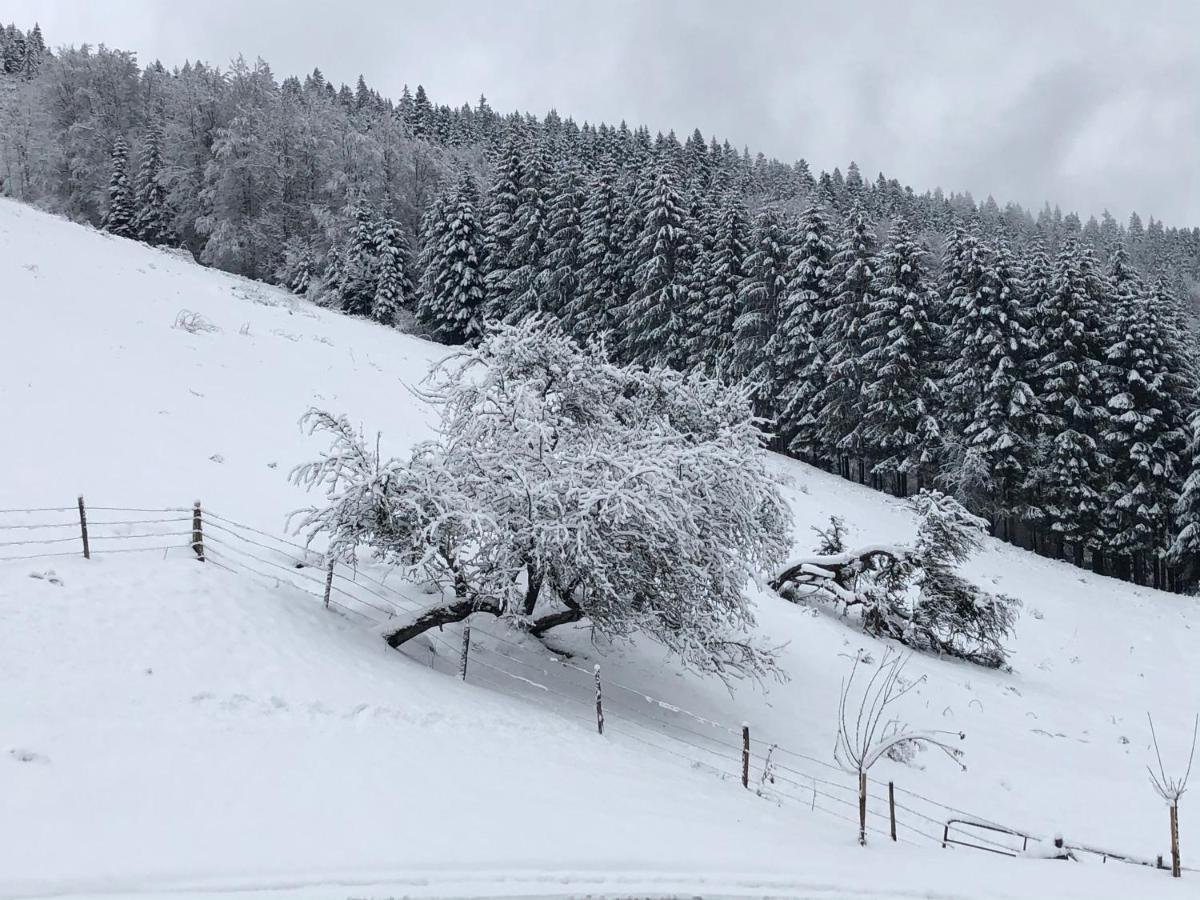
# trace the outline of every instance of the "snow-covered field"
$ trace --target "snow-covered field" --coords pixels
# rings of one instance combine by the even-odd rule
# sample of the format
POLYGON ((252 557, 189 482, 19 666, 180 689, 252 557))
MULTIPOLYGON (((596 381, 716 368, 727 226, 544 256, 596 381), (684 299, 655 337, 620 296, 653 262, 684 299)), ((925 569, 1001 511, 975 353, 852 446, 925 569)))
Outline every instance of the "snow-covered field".
MULTIPOLYGON (((480 620, 467 685, 453 677, 460 631, 451 628, 402 655, 387 649, 370 624, 335 614, 290 586, 196 564, 180 538, 177 551, 0 562, 0 896, 267 896, 305 897, 639 895, 838 897, 1138 897, 1199 895, 1200 871, 1175 882, 1161 872, 1084 855, 1079 864, 1001 856, 937 843, 950 812, 922 797, 1034 834, 1149 859, 1167 851, 1167 812, 1148 787, 1149 735, 1144 713, 1153 711, 1165 752, 1181 757, 1200 701, 1200 616, 1195 601, 1094 576, 994 542, 969 565, 969 575, 1024 602, 1009 673, 918 657, 908 671, 927 677, 904 709, 913 726, 965 731, 966 772, 932 751, 907 764, 883 761, 874 776, 898 786, 902 845, 875 834, 867 850, 857 847, 846 777, 830 769, 838 686, 859 647, 878 657, 884 647, 831 618, 763 594, 757 611, 762 635, 782 644, 788 682, 736 690, 684 673, 653 644, 593 648, 584 629, 561 629, 549 642, 573 655, 564 668, 539 644, 480 620), (751 778, 765 796, 740 788, 737 729, 749 722, 756 754, 751 778), (602 663, 609 729, 595 734, 590 669, 602 663), (761 785, 762 756, 776 742, 777 779, 761 785)), ((0 509, 70 506, 81 492, 93 507, 205 507, 279 536, 287 513, 308 501, 286 474, 321 448, 296 425, 310 405, 345 413, 395 453, 427 434, 432 420, 408 390, 444 348, 307 305, 283 292, 203 269, 180 259, 0 200, 0 509), (182 309, 200 313, 220 330, 193 334, 172 326, 182 309)), ((798 549, 813 545, 809 526, 842 514, 856 543, 909 538, 912 518, 900 502, 781 458, 796 516, 798 549)), ((1192 806, 1181 805, 1184 865, 1189 859, 1192 806)), ((35 520, 0 512, 0 527, 35 520)), ((0 558, 38 549, 0 546, 0 558)))

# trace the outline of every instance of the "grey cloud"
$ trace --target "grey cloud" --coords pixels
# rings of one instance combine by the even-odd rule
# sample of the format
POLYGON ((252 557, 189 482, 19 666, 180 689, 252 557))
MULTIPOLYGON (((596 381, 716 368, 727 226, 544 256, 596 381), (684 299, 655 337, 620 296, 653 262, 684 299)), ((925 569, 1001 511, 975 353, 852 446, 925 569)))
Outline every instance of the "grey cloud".
POLYGON ((486 93, 496 108, 543 112, 552 107, 579 120, 627 121, 685 135, 694 128, 788 161, 804 156, 816 168, 844 167, 854 158, 869 177, 881 170, 920 190, 939 186, 1039 208, 1044 201, 1087 216, 1107 208, 1122 218, 1134 209, 1174 224, 1200 224, 1200 94, 1200 4, 1187 0, 1129 3, 1119 0, 1017 0, 967 3, 950 0, 827 2, 676 0, 409 2, 316 3, 311 0, 210 1, 199 5, 133 0, 118 5, 46 0, 7 0, 5 17, 29 23, 38 18, 52 42, 106 42, 173 65, 192 57, 222 63, 239 53, 268 60, 280 76, 321 67, 333 80, 352 82, 360 72, 385 95, 422 81, 435 99, 457 105, 486 93))

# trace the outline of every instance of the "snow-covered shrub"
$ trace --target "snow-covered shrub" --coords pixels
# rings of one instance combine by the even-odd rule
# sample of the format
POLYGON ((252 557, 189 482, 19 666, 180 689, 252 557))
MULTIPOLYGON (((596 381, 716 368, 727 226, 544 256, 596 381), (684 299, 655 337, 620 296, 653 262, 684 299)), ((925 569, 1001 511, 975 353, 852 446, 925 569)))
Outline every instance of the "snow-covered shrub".
POLYGON ((173 327, 194 334, 219 332, 221 329, 200 313, 185 309, 179 312, 174 320, 173 327))
POLYGON ((961 577, 955 569, 979 548, 980 537, 986 533, 986 522, 968 512, 958 501, 937 491, 923 491, 908 502, 919 518, 914 543, 870 545, 854 550, 837 550, 842 537, 836 521, 829 530, 820 530, 821 545, 817 554, 790 562, 774 580, 775 588, 793 600, 812 598, 834 602, 847 614, 854 609, 868 633, 889 638, 916 649, 959 657, 989 667, 1002 667, 1007 661, 1003 643, 1012 633, 1021 603, 1013 597, 989 593, 961 577))
POLYGON ((728 387, 703 375, 610 364, 596 348, 582 348, 554 326, 533 320, 496 329, 474 349, 464 350, 439 363, 418 392, 442 415, 439 438, 416 447, 407 459, 383 460, 345 420, 317 411, 306 417, 310 427, 332 434, 333 450, 293 474, 307 488, 325 487, 329 504, 303 514, 301 525, 311 539, 323 534, 344 558, 365 546, 415 579, 433 581, 449 595, 443 604, 401 624, 387 639, 394 647, 432 627, 481 611, 518 620, 535 635, 559 624, 587 619, 597 635, 612 639, 643 632, 667 647, 696 669, 728 677, 761 675, 773 669, 771 654, 745 638, 753 619, 745 592, 748 581, 778 566, 785 549, 790 513, 759 451, 764 441, 745 389, 728 387))

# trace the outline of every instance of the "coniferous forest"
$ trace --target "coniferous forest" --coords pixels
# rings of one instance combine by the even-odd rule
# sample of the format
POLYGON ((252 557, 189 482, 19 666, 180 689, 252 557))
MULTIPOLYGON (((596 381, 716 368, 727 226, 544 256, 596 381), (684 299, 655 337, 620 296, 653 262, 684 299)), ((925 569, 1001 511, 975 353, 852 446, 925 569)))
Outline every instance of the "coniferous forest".
POLYGON ((1200 378, 1196 360, 1195 303, 1200 296, 1200 228, 1168 227, 1152 218, 1091 218, 908 187, 887 176, 865 177, 856 165, 815 173, 804 160, 783 163, 695 132, 683 139, 637 127, 493 111, 484 98, 456 109, 433 102, 422 87, 389 100, 365 84, 334 86, 319 72, 278 80, 265 62, 141 66, 133 53, 88 45, 49 50, 39 28, 25 30, 0 27, 0 188, 3 194, 152 245, 184 248, 205 265, 284 286, 318 303, 453 344, 476 341, 488 323, 541 315, 582 341, 599 340, 617 361, 691 369, 754 384, 754 404, 781 451, 900 497, 936 485, 988 520, 998 538, 1114 576, 1173 590, 1192 590, 1200 576, 1200 378))

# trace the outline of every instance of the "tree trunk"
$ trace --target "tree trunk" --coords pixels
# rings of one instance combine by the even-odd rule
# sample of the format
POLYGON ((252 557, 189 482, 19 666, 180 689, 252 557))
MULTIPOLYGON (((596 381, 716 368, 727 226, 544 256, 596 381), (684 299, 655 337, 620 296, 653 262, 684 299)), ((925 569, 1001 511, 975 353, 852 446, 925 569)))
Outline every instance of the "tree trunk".
POLYGON ((527 574, 527 587, 523 607, 523 611, 526 616, 531 616, 536 606, 543 580, 543 574, 530 563, 526 566, 527 574))
POLYGON ((859 796, 858 800, 859 812, 859 823, 860 827, 859 836, 859 842, 861 846, 865 846, 866 842, 867 787, 867 775, 865 771, 859 771, 859 796))
POLYGON ((406 642, 435 627, 464 620, 474 612, 483 612, 498 616, 501 612, 500 607, 492 603, 473 599, 461 599, 449 604, 428 610, 406 624, 385 635, 385 639, 389 646, 397 649, 406 642))
POLYGON ((534 636, 540 636, 553 627, 578 621, 583 617, 582 611, 577 607, 572 607, 557 612, 548 614, 534 621, 528 629, 530 634, 534 636))

